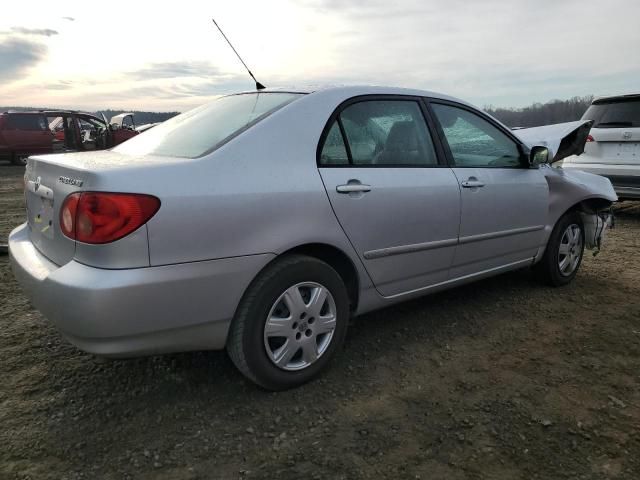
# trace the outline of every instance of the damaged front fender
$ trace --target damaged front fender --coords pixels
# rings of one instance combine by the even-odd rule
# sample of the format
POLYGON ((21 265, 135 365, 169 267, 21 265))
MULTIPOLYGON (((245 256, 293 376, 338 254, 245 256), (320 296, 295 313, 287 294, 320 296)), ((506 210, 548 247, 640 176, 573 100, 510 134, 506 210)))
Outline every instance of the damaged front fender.
POLYGON ((604 242, 606 233, 608 229, 613 227, 613 215, 610 211, 586 212, 582 211, 580 214, 583 222, 585 239, 585 249, 593 250, 595 256, 600 250, 604 242))
POLYGON ((580 212, 585 230, 585 247, 598 252, 602 246, 607 229, 614 224, 611 212, 612 203, 618 200, 611 183, 607 178, 576 170, 569 171, 545 165, 541 169, 549 186, 549 216, 548 225, 549 233, 557 222, 568 210, 576 209, 580 212))

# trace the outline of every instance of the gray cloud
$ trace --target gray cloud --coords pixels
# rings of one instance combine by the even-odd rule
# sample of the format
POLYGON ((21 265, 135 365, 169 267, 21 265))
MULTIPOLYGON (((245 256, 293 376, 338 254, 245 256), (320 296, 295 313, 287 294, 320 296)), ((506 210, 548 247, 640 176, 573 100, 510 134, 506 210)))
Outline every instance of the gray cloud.
POLYGON ((217 68, 208 62, 195 61, 191 62, 178 61, 176 62, 171 62, 153 63, 141 69, 133 71, 128 74, 138 79, 145 79, 143 80, 155 79, 188 77, 209 78, 213 78, 221 76, 222 72, 217 68))
POLYGON ((330 45, 332 56, 323 71, 337 83, 367 83, 399 85, 441 91, 482 104, 486 102, 510 106, 520 106, 535 100, 580 95, 614 93, 638 89, 631 85, 640 73, 638 62, 632 62, 629 50, 619 48, 620 41, 631 46, 640 43, 640 31, 635 20, 640 12, 640 3, 611 0, 594 14, 588 2, 577 0, 541 0, 534 4, 527 0, 486 0, 479 2, 464 0, 400 0, 393 2, 386 0, 303 0, 306 7, 323 15, 340 18, 342 30, 334 33, 330 45))
POLYGON ((43 85, 42 88, 46 90, 67 90, 72 89, 74 85, 71 81, 59 80, 60 81, 51 82, 43 85))
POLYGON ((47 54, 47 47, 40 43, 24 39, 10 37, 0 43, 0 65, 3 65, 0 69, 0 80, 13 80, 23 75, 28 69, 37 64, 45 58, 47 54))
POLYGON ((208 97, 252 89, 254 84, 252 80, 247 76, 239 75, 229 75, 214 80, 210 80, 194 83, 176 83, 168 85, 144 85, 116 92, 111 92, 110 96, 115 99, 148 98, 165 99, 196 98, 208 97))
POLYGON ((55 30, 46 28, 44 29, 33 29, 22 27, 12 27, 11 30, 14 33, 25 35, 44 36, 48 37, 60 34, 55 30))
POLYGON ((309 7, 325 13, 335 13, 345 17, 349 17, 358 21, 377 20, 387 21, 399 18, 409 18, 413 17, 441 9, 442 5, 435 5, 431 2, 415 1, 405 1, 401 6, 387 0, 308 0, 304 3, 309 7))
POLYGON ((60 17, 64 20, 71 21, 71 22, 75 21, 75 18, 74 17, 66 16, 62 16, 64 17, 60 17))

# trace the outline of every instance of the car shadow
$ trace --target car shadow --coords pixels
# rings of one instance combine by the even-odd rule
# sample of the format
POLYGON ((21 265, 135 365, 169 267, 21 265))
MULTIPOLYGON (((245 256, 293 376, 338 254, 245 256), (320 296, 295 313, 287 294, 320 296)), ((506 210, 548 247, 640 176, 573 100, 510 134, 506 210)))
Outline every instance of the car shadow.
MULTIPOLYGON (((243 402, 262 401, 268 394, 244 379, 237 371, 224 351, 178 353, 123 360, 103 359, 81 352, 60 340, 61 345, 55 359, 49 364, 53 376, 74 377, 76 381, 70 381, 60 399, 60 408, 82 402, 97 409, 107 398, 116 403, 126 402, 131 410, 147 407, 152 398, 159 404, 202 401, 208 404, 213 397, 220 407, 228 407, 237 402, 238 396, 242 396, 243 402), (71 365, 71 372, 60 372, 71 365)), ((354 318, 348 332, 346 344, 330 371, 332 377, 348 377, 349 373, 342 370, 341 364, 351 358, 366 357, 369 343, 392 344, 396 332, 411 332, 411 336, 403 340, 406 344, 423 343, 443 331, 448 335, 464 335, 479 328, 484 309, 518 292, 547 288, 537 284, 529 270, 520 270, 405 302, 354 318), (451 329, 453 322, 457 328, 451 329)), ((311 383, 301 389, 276 395, 297 395, 315 387, 311 383)))

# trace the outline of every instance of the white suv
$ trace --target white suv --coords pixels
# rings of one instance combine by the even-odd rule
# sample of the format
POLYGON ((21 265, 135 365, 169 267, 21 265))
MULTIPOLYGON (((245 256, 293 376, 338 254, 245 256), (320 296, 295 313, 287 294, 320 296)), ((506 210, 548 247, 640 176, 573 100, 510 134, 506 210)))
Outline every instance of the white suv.
POLYGON ((593 120, 594 124, 587 139, 583 155, 566 158, 563 162, 562 169, 577 169, 604 176, 610 179, 620 200, 629 199, 640 200, 640 94, 605 97, 594 100, 581 119, 593 120))

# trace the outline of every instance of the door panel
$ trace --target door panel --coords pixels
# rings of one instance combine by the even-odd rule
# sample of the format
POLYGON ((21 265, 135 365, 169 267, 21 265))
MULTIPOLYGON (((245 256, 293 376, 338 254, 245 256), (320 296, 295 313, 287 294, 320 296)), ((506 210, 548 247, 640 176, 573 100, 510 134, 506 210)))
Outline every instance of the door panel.
POLYGON ((461 190, 461 220, 459 244, 451 271, 451 279, 466 276, 535 258, 538 248, 543 245, 544 229, 548 213, 548 185, 544 176, 538 169, 530 169, 525 161, 523 148, 515 138, 501 127, 471 108, 455 104, 434 102, 431 106, 438 121, 446 148, 461 190))
POLYGON ((49 129, 44 116, 29 114, 10 114, 8 121, 7 129, 3 132, 5 140, 10 150, 20 154, 29 154, 50 153, 52 150, 52 142, 53 136, 49 129))
POLYGON ((449 168, 319 168, 320 172, 333 208, 342 227, 362 260, 376 287, 385 297, 421 288, 447 280, 456 247, 459 224, 460 192, 456 177, 449 168), (367 186, 359 191, 339 194, 338 190, 355 190, 340 186, 355 185, 359 184, 367 186))
POLYGON ((453 170, 461 186, 471 178, 484 186, 472 187, 473 183, 466 187, 461 187, 461 214, 460 241, 451 272, 451 279, 502 266, 535 256, 539 247, 544 243, 544 226, 546 222, 548 210, 548 185, 543 175, 538 169, 484 168, 454 168, 453 170))

